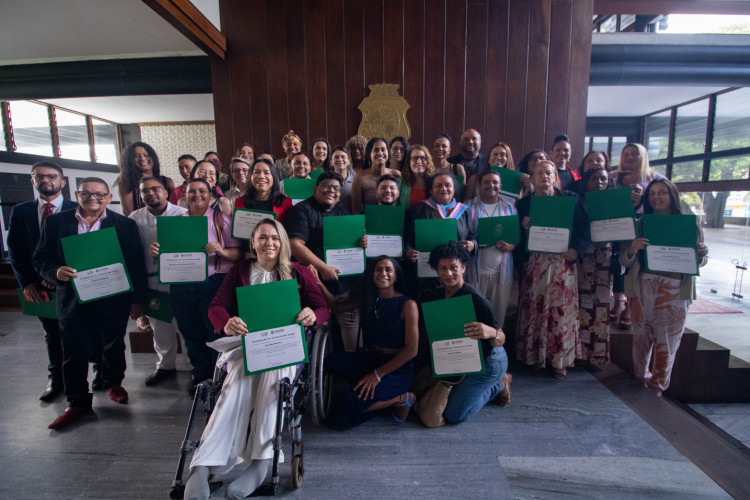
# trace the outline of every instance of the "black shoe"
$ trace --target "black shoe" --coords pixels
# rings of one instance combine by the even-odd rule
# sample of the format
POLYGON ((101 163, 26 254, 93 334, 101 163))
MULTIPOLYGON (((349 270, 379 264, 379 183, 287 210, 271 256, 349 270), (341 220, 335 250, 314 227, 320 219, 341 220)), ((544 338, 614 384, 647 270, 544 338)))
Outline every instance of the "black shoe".
POLYGON ((53 400, 63 392, 61 385, 52 380, 49 380, 45 391, 40 397, 39 399, 44 402, 50 402, 53 400))
POLYGON ((101 373, 101 369, 97 369, 95 364, 94 373, 94 377, 91 385, 91 389, 95 391, 100 391, 104 390, 104 385, 101 373))
POLYGON ((166 380, 176 378, 177 373, 176 369, 167 370, 163 369, 157 369, 145 379, 145 385, 152 386, 166 380))

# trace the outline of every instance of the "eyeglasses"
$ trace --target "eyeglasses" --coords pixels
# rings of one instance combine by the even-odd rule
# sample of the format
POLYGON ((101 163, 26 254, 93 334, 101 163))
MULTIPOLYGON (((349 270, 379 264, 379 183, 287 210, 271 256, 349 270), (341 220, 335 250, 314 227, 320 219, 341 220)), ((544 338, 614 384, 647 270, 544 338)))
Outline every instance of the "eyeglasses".
POLYGON ((248 175, 249 171, 249 169, 247 168, 237 168, 233 169, 234 174, 235 173, 239 173, 244 175, 248 175))
POLYGON ((326 190, 337 192, 337 193, 342 191, 342 187, 339 185, 327 183, 322 183, 319 185, 321 189, 326 190))
POLYGON ((425 162, 427 161, 426 156, 412 156, 410 159, 411 162, 425 162))
POLYGON ((146 188, 142 188, 140 192, 144 195, 149 195, 147 194, 152 193, 157 194, 160 190, 165 189, 161 186, 152 186, 154 187, 146 188))
POLYGON ((35 180, 40 182, 46 179, 53 181, 59 178, 59 174, 42 174, 38 173, 40 174, 34 174, 33 176, 35 180))
POLYGON ((87 191, 80 191, 79 190, 78 195, 81 199, 86 200, 92 197, 93 196, 94 197, 99 201, 103 200, 104 198, 108 196, 109 193, 105 193, 99 192, 92 193, 87 191))

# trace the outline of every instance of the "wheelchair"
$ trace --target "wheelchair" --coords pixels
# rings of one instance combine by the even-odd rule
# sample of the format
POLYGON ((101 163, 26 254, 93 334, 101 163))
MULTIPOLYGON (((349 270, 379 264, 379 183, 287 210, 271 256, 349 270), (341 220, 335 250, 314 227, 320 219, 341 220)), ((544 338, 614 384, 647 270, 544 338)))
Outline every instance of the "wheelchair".
MULTIPOLYGON (((315 426, 322 424, 331 406, 331 395, 332 377, 324 373, 323 364, 325 356, 334 350, 328 322, 313 332, 306 330, 308 363, 298 366, 294 378, 284 377, 278 384, 277 413, 273 443, 273 457, 271 478, 258 489, 253 496, 272 496, 276 494, 279 483, 279 465, 282 446, 282 437, 285 427, 291 440, 291 472, 293 490, 301 486, 304 475, 303 443, 302 438, 302 418, 308 412, 315 426)), ((194 440, 192 435, 201 410, 205 415, 205 425, 210 418, 222 389, 227 373, 224 366, 216 366, 213 379, 203 381, 197 387, 193 401, 185 435, 180 450, 180 457, 170 493, 171 499, 182 499, 184 495, 183 473, 188 456, 197 449, 200 443, 200 436, 194 440)))

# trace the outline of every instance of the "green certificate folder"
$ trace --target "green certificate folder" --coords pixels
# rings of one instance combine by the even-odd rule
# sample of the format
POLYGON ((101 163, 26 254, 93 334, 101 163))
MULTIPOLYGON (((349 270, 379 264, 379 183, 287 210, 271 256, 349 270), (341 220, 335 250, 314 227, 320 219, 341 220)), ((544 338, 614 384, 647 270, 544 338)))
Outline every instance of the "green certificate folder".
POLYGON ((314 170, 309 174, 309 175, 312 180, 316 180, 323 172, 323 168, 319 168, 314 170))
POLYGON ((371 205, 365 205, 365 225, 368 238, 368 246, 364 253, 368 257, 377 257, 381 255, 386 255, 397 258, 403 256, 403 236, 405 207, 401 206, 371 205))
POLYGON ((249 209, 235 208, 233 213, 232 222, 232 238, 239 239, 249 240, 253 230, 259 221, 267 218, 276 219, 276 213, 265 211, 249 209))
POLYGON ((365 259, 364 250, 360 245, 360 240, 365 233, 365 215, 351 215, 347 216, 323 217, 323 243, 326 264, 338 268, 341 272, 339 276, 355 275, 364 272, 365 259))
POLYGON ((529 233, 527 241, 527 250, 531 252, 548 253, 561 253, 567 250, 570 246, 576 200, 573 196, 544 196, 534 195, 531 200, 529 233))
POLYGON ((622 188, 610 189, 599 191, 590 191, 585 194, 587 212, 591 223, 591 238, 593 242, 628 241, 635 238, 635 227, 634 218, 635 214, 631 197, 631 187, 623 187, 622 188))
POLYGON ((159 257, 158 274, 159 284, 181 284, 207 282, 208 274, 208 257, 205 251, 205 247, 208 242, 208 219, 204 216, 181 216, 177 217, 157 217, 157 241, 159 245, 159 257))
POLYGON ((698 233, 696 216, 685 214, 644 214, 642 218, 643 237, 649 239, 649 244, 645 250, 645 258, 646 268, 651 271, 698 275, 698 259, 696 250, 698 233))
POLYGON ((72 280, 73 287, 79 303, 85 303, 132 291, 132 286, 116 231, 114 227, 108 227, 95 231, 61 238, 61 243, 66 265, 76 270, 78 277, 72 280))
POLYGON ((517 171, 502 167, 492 166, 491 169, 499 174, 501 179, 501 186, 500 193, 511 198, 518 199, 522 191, 523 185, 520 179, 523 174, 522 172, 517 171))
POLYGON ((467 338, 464 333, 464 325, 476 321, 474 306, 470 294, 462 296, 428 302, 421 305, 431 350, 433 373, 436 377, 452 376, 484 372, 484 364, 480 341, 467 338))
POLYGON ((520 243, 520 228, 518 215, 511 215, 509 216, 488 217, 478 219, 478 244, 481 246, 494 246, 499 240, 514 245, 520 243))
POLYGON ((298 179, 288 178, 283 181, 284 192, 286 195, 294 200, 303 200, 313 196, 313 191, 316 180, 314 179, 298 179))
POLYGON ((37 316, 37 317, 53 319, 58 319, 56 307, 56 296, 54 292, 47 292, 49 296, 49 301, 39 303, 27 301, 23 294, 23 290, 19 287, 17 291, 22 313, 25 315, 37 316))
POLYGON ((248 375, 308 362, 308 355, 304 332, 304 328, 295 322, 295 317, 301 310, 297 280, 292 279, 236 288, 239 316, 246 324, 249 333, 242 337, 245 365, 245 374, 248 375))
POLYGON ((173 316, 169 299, 169 293, 151 289, 148 289, 146 294, 147 298, 144 314, 164 322, 172 322, 173 316))
POLYGON ((429 252, 437 245, 451 241, 456 241, 458 237, 457 226, 457 221, 454 219, 419 219, 414 220, 415 228, 415 249, 420 252, 429 252))

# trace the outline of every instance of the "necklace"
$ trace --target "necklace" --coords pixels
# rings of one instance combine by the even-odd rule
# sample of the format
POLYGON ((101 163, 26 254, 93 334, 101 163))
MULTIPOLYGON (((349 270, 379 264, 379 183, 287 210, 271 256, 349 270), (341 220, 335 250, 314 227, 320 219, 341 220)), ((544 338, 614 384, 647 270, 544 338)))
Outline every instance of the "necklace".
POLYGON ((494 207, 491 214, 488 214, 485 208, 487 204, 483 203, 482 204, 482 211, 484 215, 482 216, 487 217, 493 217, 497 212, 499 207, 500 201, 499 199, 498 202, 494 204, 494 207))

